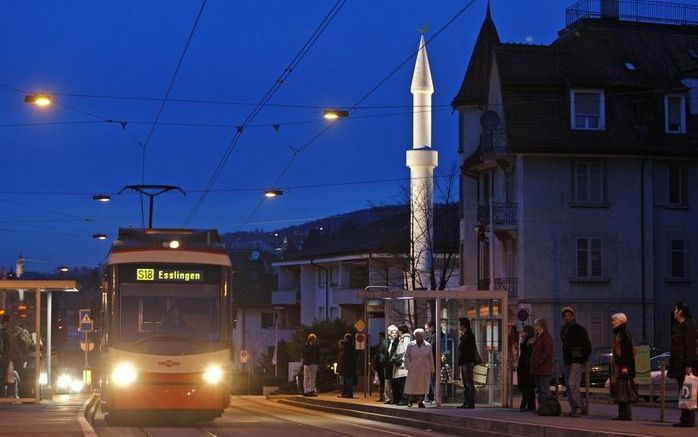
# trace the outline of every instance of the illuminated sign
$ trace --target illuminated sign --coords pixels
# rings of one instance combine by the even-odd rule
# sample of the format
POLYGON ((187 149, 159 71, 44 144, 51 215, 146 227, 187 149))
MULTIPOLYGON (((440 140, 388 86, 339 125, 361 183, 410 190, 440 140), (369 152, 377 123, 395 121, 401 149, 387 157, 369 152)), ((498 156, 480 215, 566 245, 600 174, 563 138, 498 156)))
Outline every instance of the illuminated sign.
POLYGON ((177 282, 203 282, 203 272, 198 270, 184 270, 172 269, 150 268, 136 268, 136 281, 177 282))

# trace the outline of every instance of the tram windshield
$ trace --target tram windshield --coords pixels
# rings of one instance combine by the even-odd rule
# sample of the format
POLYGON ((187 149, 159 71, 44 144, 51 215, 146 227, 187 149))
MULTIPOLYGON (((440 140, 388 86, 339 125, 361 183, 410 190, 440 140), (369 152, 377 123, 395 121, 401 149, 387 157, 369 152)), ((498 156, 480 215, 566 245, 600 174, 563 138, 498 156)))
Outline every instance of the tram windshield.
POLYGON ((173 337, 204 342, 216 341, 220 340, 220 306, 219 287, 215 284, 122 284, 121 293, 121 341, 130 343, 165 337, 173 337))

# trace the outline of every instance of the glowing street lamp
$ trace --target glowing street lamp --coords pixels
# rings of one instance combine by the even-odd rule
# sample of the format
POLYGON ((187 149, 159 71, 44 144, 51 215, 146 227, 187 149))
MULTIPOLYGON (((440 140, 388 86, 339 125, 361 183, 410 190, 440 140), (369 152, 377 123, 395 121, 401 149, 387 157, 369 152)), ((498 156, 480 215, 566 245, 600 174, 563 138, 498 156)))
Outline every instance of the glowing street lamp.
POLYGON ((328 108, 323 111, 323 117, 327 120, 335 120, 341 118, 345 118, 349 116, 349 112, 346 110, 338 108, 328 108))
POLYGON ((102 233, 95 233, 97 234, 93 234, 92 237, 94 239, 101 240, 105 240, 109 237, 106 234, 102 233))
POLYGON ((268 198, 274 198, 283 194, 283 191, 279 189, 269 189, 264 192, 264 196, 268 198))
POLYGON ((102 194, 92 195, 92 199, 99 202, 109 202, 111 199, 112 198, 108 195, 102 194))
POLYGON ((57 266, 57 270, 62 273, 65 273, 69 272, 69 268, 67 266, 63 265, 62 265, 58 267, 57 266))
POLYGON ((53 103, 51 96, 46 94, 29 94, 25 96, 25 103, 32 104, 41 107, 47 107, 53 103))

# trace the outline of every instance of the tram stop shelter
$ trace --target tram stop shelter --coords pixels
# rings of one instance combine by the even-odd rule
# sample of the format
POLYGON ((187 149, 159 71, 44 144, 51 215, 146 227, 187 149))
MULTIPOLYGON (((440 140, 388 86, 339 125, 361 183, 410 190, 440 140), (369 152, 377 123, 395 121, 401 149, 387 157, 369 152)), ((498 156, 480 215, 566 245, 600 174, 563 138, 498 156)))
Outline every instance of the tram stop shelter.
MULTIPOLYGON (((444 351, 452 373, 451 381, 441 381, 441 373, 438 364, 435 368, 434 394, 436 403, 440 405, 449 398, 453 401, 456 387, 460 388, 462 382, 457 360, 459 334, 459 318, 466 317, 470 320, 482 364, 475 367, 474 374, 476 393, 476 403, 497 406, 509 406, 512 381, 511 376, 511 355, 509 333, 509 299, 507 290, 478 290, 467 287, 443 290, 394 290, 380 286, 370 286, 358 293, 363 300, 363 315, 367 328, 370 346, 378 346, 378 332, 385 331, 388 336, 386 328, 391 325, 406 325, 412 330, 423 327, 427 321, 434 321, 437 363, 441 362, 441 357, 444 351)), ((366 391, 369 391, 370 378, 371 348, 369 347, 364 355, 365 361, 363 367, 366 371, 366 391)))
POLYGON ((13 389, 11 393, 7 392, 10 388, 0 387, 0 403, 38 403, 41 399, 41 386, 45 384, 50 394, 52 378, 51 370, 52 294, 56 292, 77 292, 76 282, 72 280, 0 280, 0 313, 11 316, 10 326, 18 325, 27 330, 31 335, 34 346, 34 350, 26 355, 28 359, 12 364, 20 378, 19 386, 17 392, 13 389), (34 384, 27 385, 25 381, 30 381, 34 384), (21 382, 24 377, 25 383, 21 382), (15 396, 18 392, 19 397, 15 396))

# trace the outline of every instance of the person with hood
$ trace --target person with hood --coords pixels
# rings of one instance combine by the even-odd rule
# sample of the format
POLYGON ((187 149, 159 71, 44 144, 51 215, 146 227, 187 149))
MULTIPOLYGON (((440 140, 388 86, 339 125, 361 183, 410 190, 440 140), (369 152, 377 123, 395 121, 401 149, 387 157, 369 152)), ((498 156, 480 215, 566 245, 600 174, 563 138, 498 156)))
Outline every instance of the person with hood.
POLYGON ((627 396, 622 397, 618 394, 622 392, 618 387, 621 385, 631 386, 634 384, 635 372, 635 359, 632 338, 627 327, 627 316, 623 313, 616 313, 611 316, 613 331, 616 336, 612 348, 613 372, 611 376, 611 381, 612 387, 615 387, 613 395, 618 405, 618 416, 614 420, 632 421, 632 412, 630 400, 627 396))
MULTIPOLYGON (((681 391, 685 377, 696 372, 696 331, 696 324, 692 318, 689 306, 686 303, 680 302, 675 307, 673 311, 675 322, 672 329, 669 368, 669 377, 676 378, 678 386, 679 392, 681 391)), ((681 414, 679 423, 672 425, 678 427, 695 427, 695 411, 691 410, 681 409, 681 414)))
POLYGON ((522 398, 520 408, 521 412, 527 411, 536 412, 535 391, 535 386, 531 370, 531 362, 533 345, 535 333, 532 326, 526 324, 520 334, 521 338, 520 351, 517 369, 517 373, 518 387, 522 394, 522 398))
POLYGON ((418 328, 413 332, 414 338, 407 346, 404 358, 405 364, 408 371, 404 392, 409 398, 408 406, 411 406, 414 402, 418 402, 418 408, 425 408, 424 399, 428 392, 430 387, 432 374, 434 370, 434 360, 430 344, 424 340, 425 333, 424 329, 418 328))
POLYGON ((473 370, 476 365, 480 364, 475 337, 471 327, 470 320, 464 317, 459 319, 459 326, 461 331, 461 335, 458 350, 458 364, 460 368, 463 386, 464 386, 464 396, 463 403, 457 408, 465 408, 470 409, 475 408, 475 391, 473 370))
POLYGON ((565 369, 565 373, 567 396, 570 407, 570 417, 579 417, 587 411, 584 398, 582 397, 580 389, 582 375, 591 352, 591 346, 586 329, 576 322, 575 310, 571 307, 567 306, 562 309, 561 314, 565 324, 561 327, 560 337, 562 342, 563 358, 565 369))
POLYGON ((553 340, 547 328, 547 321, 544 319, 537 319, 534 324, 535 338, 533 345, 531 363, 531 371, 538 396, 538 403, 541 404, 551 398, 550 389, 553 361, 553 340))
POLYGON ((343 377, 343 387, 342 394, 338 397, 347 398, 353 398, 353 388, 357 373, 357 360, 353 337, 351 333, 346 333, 339 344, 338 355, 338 371, 337 373, 343 377))
POLYGON ((319 347, 316 334, 310 333, 304 346, 303 355, 303 372, 304 376, 303 383, 303 392, 304 396, 317 396, 316 381, 316 377, 319 360, 319 347))

